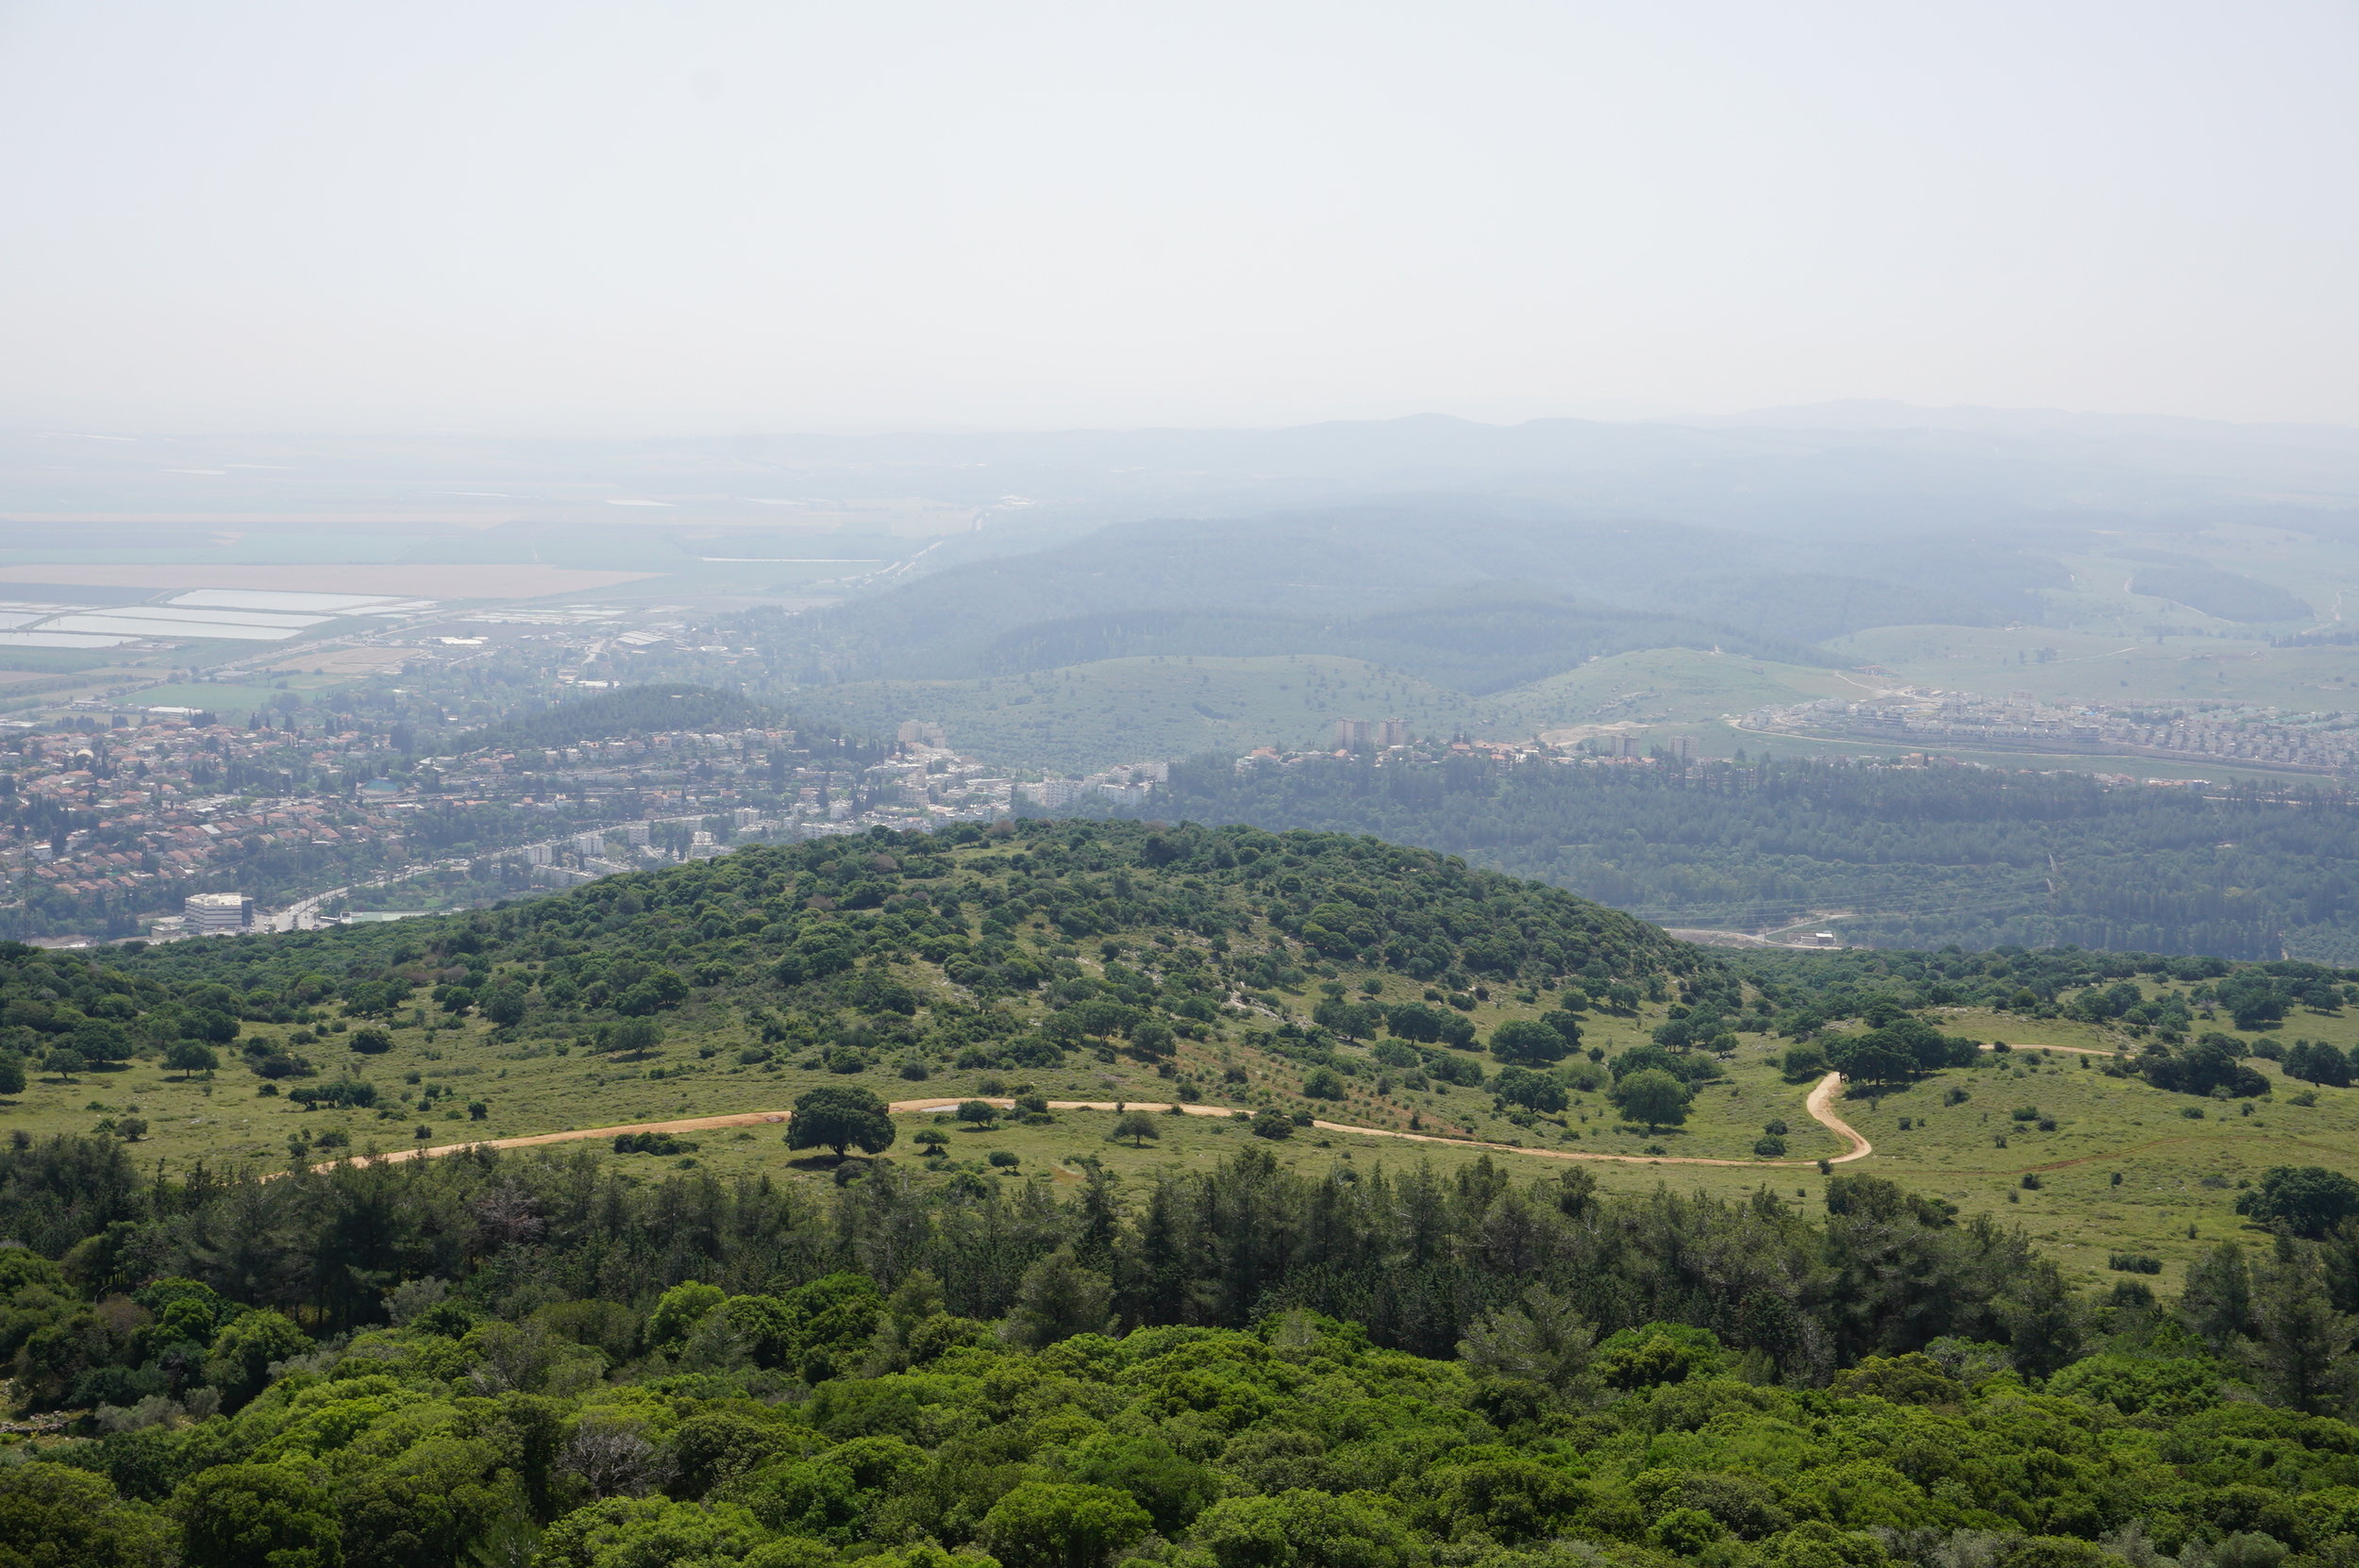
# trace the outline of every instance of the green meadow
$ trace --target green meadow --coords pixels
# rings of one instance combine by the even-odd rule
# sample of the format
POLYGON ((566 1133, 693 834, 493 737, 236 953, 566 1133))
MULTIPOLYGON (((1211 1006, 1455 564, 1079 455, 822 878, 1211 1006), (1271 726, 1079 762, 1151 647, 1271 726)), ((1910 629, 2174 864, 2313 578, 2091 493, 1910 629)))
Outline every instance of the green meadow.
MULTIPOLYGON (((2204 1101, 2102 1072, 2102 1056, 2129 1042, 2090 1025, 1952 1010, 1943 1027, 2012 1047, 1888 1093, 1841 1097, 1833 1109, 1874 1143, 1873 1155, 1834 1169, 1882 1176, 2031 1234, 2086 1281, 2103 1278, 2116 1253, 2158 1259, 2171 1282, 2202 1244, 2247 1230, 2232 1208, 2238 1191, 2271 1165, 2315 1163, 2359 1175, 2359 1090, 2312 1089, 2254 1059, 2274 1092, 2252 1101, 2204 1101)), ((302 1109, 233 1063, 208 1077, 165 1071, 149 1059, 68 1080, 37 1076, 8 1111, 9 1126, 38 1135, 85 1131, 135 1115, 146 1124, 138 1157, 177 1176, 199 1164, 258 1174, 331 1156, 785 1109, 819 1084, 859 1084, 891 1102, 1036 1093, 1049 1099, 1167 1103, 1173 1081, 1129 1059, 1035 1071, 836 1074, 792 1062, 740 1062, 752 1034, 726 1017, 677 1034, 644 1060, 621 1060, 561 1043, 505 1040, 472 1019, 427 1029, 401 1022, 385 1055, 356 1057, 332 1034, 294 1045, 331 1077, 360 1076, 378 1087, 376 1109, 302 1109)), ((1509 1118, 1486 1090, 1434 1084, 1420 1093, 1350 1077, 1346 1100, 1303 1099, 1303 1070, 1225 1029, 1226 1038, 1181 1043, 1178 1073, 1211 1085, 1206 1100, 1240 1108, 1272 1103, 1348 1126, 1410 1130, 1464 1142, 1417 1142, 1305 1127, 1275 1146, 1285 1162, 1307 1169, 1433 1166, 1447 1173, 1486 1157, 1516 1168, 1558 1168, 1557 1155, 1622 1155, 1580 1162, 1611 1193, 1669 1188, 1729 1199, 1764 1188, 1815 1210, 1825 1180, 1813 1162, 1847 1146, 1803 1109, 1811 1081, 1790 1082, 1777 1070, 1784 1041, 1746 1035, 1720 1079, 1699 1086, 1686 1126, 1649 1133, 1621 1121, 1597 1093, 1578 1093, 1562 1117, 1509 1118), (1785 1161, 1758 1159, 1751 1147, 1773 1120, 1787 1126, 1785 1161)), ((892 1159, 935 1181, 962 1173, 1071 1185, 1093 1160, 1126 1177, 1220 1161, 1253 1138, 1245 1124, 1197 1116, 1157 1116, 1160 1136, 1140 1147, 1110 1140, 1113 1111, 1054 1110, 1046 1123, 1006 1117, 980 1130, 940 1113, 902 1112, 892 1159), (924 1159, 913 1136, 929 1126, 945 1132, 946 1159, 924 1159)), ((834 1180, 833 1159, 789 1151, 778 1127, 683 1132, 694 1149, 671 1156, 614 1155, 603 1140, 581 1146, 651 1176, 684 1164, 823 1184, 834 1180)), ((1664 1015, 1653 1006, 1630 1018, 1591 1015, 1584 1041, 1611 1054, 1640 1043, 1664 1015)), ((2290 1019, 2282 1034, 2359 1045, 2359 1014, 2290 1019)), ((1518 1009, 1504 996, 1476 1009, 1482 1032, 1518 1009)), ((248 1033, 284 1038, 288 1030, 261 1024, 248 1033)), ((1279 996, 1290 1012, 1312 998, 1279 996)))

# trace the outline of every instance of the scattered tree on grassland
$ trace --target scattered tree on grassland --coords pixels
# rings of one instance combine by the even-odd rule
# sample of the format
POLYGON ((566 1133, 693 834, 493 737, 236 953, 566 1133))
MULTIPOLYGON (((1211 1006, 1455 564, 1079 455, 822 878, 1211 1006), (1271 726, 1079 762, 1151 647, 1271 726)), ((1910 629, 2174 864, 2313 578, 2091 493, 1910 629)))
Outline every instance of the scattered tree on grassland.
POLYGON ((2359 1213, 2359 1181, 2322 1166, 2275 1166, 2265 1171, 2256 1186, 2237 1195, 2234 1206, 2236 1213, 2286 1233, 2316 1241, 2338 1224, 2359 1213))
POLYGON ((806 1092, 795 1104, 785 1142, 790 1149, 830 1147, 839 1159, 845 1158, 854 1145, 872 1155, 882 1153, 894 1143, 896 1132, 885 1103, 872 1091, 847 1086, 825 1086, 806 1092))
POLYGON ((1669 1073, 1654 1067, 1629 1074, 1617 1081, 1609 1092, 1609 1098, 1626 1119, 1644 1124, 1650 1134, 1665 1126, 1681 1126, 1687 1118, 1691 1093, 1686 1085, 1669 1073))

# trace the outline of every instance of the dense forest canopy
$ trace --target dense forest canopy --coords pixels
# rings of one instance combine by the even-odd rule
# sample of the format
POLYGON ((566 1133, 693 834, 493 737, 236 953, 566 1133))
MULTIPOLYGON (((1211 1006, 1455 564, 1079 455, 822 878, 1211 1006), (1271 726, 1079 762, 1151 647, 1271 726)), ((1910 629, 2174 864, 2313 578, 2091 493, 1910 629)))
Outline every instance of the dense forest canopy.
POLYGON ((1840 909, 1849 940, 1892 947, 2070 945, 2252 959, 2291 957, 2329 963, 2359 962, 2359 807, 2341 792, 2299 785, 2231 785, 2211 789, 2109 788, 2083 775, 1781 760, 1655 768, 1543 765, 1501 769, 1478 757, 1400 764, 1336 759, 1240 773, 1226 758, 1173 766, 1171 794, 1142 809, 1205 820, 1375 834, 1550 882, 1665 925, 1761 930, 1840 909))
POLYGON ((2359 1429, 2351 1426, 2353 1237, 2217 1248, 2172 1308, 2133 1278, 2089 1298, 2017 1238, 1865 1176, 1831 1180, 1823 1226, 1765 1189, 1748 1202, 1599 1197, 1581 1172, 1522 1183, 1495 1169, 1298 1177, 1250 1148, 1221 1168, 1125 1191, 1099 1177, 1060 1202, 1043 1182, 918 1192, 885 1162, 817 1202, 795 1189, 693 1175, 640 1183, 588 1156, 479 1156, 230 1183, 143 1181, 114 1146, 67 1140, 0 1153, 0 1221, 54 1251, 0 1250, 1 1339, 25 1408, 79 1412, 0 1477, 0 1548, 25 1561, 353 1564, 796 1565, 985 1562, 1029 1568, 1597 1564, 1900 1565, 2340 1563, 2359 1545, 2359 1429))

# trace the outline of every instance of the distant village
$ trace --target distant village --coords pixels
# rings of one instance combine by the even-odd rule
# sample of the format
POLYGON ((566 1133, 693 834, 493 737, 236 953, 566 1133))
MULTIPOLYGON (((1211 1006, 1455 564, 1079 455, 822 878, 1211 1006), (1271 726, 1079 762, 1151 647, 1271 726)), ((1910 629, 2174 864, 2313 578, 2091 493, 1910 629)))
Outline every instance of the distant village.
POLYGON ((259 715, 245 726, 218 724, 210 713, 179 708, 67 716, 61 726, 0 728, 0 930, 36 942, 156 940, 398 917, 460 898, 494 896, 720 854, 733 845, 996 819, 1017 810, 1141 800, 1169 776, 1165 761, 1142 762, 1074 778, 1019 779, 956 752, 939 725, 912 721, 881 760, 806 746, 792 728, 668 732, 544 750, 487 749, 458 756, 411 759, 384 733, 299 726, 292 716, 259 715))
MULTIPOLYGON (((733 845, 995 820, 1014 813, 1144 807, 1169 779, 1169 761, 1142 760, 1074 777, 1021 778, 958 751, 938 723, 904 722, 889 747, 809 744, 791 727, 657 733, 546 749, 489 748, 456 756, 411 758, 390 734, 260 713, 242 726, 177 708, 68 716, 59 727, 0 727, 0 931, 41 942, 157 940, 393 918, 726 853, 733 845)), ((2318 774, 2359 772, 2359 728, 2223 708, 2161 714, 1909 692, 1856 703, 1828 701, 1761 710, 1737 722, 1748 732, 1871 738, 1925 748, 1951 745, 2200 759, 2318 774)), ((1325 749, 1258 748, 1233 760, 1239 775, 1347 757, 1406 766, 1462 757, 1495 766, 1683 767, 1696 759, 1693 741, 1603 728, 1563 742, 1414 738, 1401 718, 1344 718, 1325 749)))
POLYGON ((1368 720, 1353 718, 1336 721, 1330 748, 1311 750, 1255 749, 1237 759, 1233 766, 1240 776, 1265 769, 1286 769, 1341 758, 1366 757, 1378 761, 1424 761, 1452 756, 1473 758, 1502 766, 1537 762, 1570 765, 1673 766, 1692 763, 1697 757, 1694 740, 1683 735, 1654 742, 1622 729, 1589 735, 1558 743, 1537 738, 1510 742, 1477 740, 1460 734, 1446 741, 1414 738, 1401 719, 1368 720))
POLYGON ((2058 707, 2042 703, 2024 691, 2000 701, 1954 692, 1903 690, 1859 701, 1830 699, 1757 710, 1738 721, 1739 727, 1765 733, 1883 741, 1921 746, 1969 746, 1983 750, 2024 750, 2049 754, 2112 755, 2203 763, 2232 763, 2240 768, 2345 776, 2359 776, 2359 715, 2345 713, 2285 713, 2275 708, 2197 702, 2123 707, 2091 704, 2058 707))

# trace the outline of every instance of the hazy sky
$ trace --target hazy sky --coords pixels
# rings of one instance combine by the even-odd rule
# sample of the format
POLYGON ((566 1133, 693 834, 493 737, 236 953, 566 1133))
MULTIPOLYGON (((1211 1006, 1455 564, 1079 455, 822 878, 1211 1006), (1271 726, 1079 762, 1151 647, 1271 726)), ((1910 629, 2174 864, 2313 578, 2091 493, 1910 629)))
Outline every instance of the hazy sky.
POLYGON ((586 0, 0 1, 0 422, 107 428, 644 430, 1260 424, 1437 410, 1490 419, 1704 410, 1852 396, 2359 423, 2359 8, 2344 0, 1991 0, 1221 3, 586 0))

